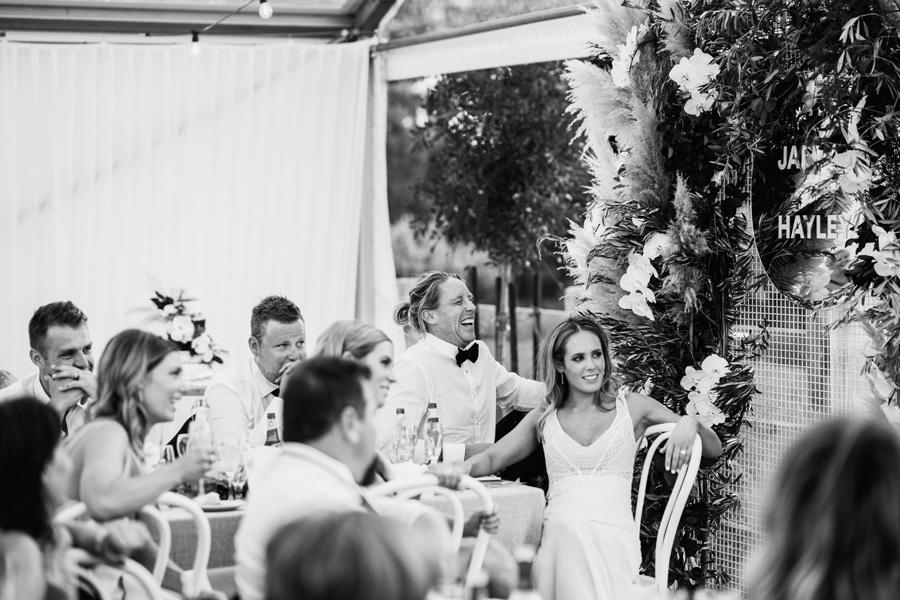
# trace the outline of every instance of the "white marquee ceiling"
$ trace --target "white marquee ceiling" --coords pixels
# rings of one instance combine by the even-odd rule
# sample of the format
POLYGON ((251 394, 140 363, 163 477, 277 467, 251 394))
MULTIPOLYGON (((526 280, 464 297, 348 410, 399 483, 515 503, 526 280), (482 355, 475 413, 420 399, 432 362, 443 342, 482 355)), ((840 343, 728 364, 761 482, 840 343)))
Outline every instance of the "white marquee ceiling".
MULTIPOLYGON (((0 0, 0 31, 66 31, 161 34, 184 34, 203 28, 245 4, 247 0, 36 0, 14 2, 0 0)), ((360 36, 370 35, 397 0, 268 0, 275 13, 269 20, 261 19, 257 13, 258 0, 254 0, 251 4, 216 27, 209 33, 251 35, 283 35, 320 38, 338 38, 342 31, 357 31, 360 36)))

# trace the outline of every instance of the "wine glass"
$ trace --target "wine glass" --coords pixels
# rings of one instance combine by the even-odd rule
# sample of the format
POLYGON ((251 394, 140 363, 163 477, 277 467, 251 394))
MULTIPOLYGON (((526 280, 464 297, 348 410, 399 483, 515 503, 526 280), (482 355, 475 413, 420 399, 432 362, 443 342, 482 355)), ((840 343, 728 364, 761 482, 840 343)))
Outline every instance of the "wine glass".
POLYGON ((242 461, 243 441, 240 435, 222 435, 215 439, 215 444, 218 460, 218 469, 225 473, 229 484, 229 499, 233 499, 234 493, 234 481, 236 473, 242 461))
POLYGON ((185 455, 188 451, 188 447, 190 440, 190 433, 182 433, 177 436, 176 441, 176 445, 177 455, 180 457, 185 455))

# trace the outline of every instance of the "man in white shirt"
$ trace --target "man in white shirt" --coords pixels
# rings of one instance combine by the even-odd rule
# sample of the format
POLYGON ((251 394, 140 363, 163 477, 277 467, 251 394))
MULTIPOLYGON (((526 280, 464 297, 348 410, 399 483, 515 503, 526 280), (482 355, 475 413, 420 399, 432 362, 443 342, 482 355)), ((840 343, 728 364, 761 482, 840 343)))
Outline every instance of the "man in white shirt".
MULTIPOLYGON (((316 357, 291 370, 282 387, 284 398, 284 445, 268 465, 251 491, 235 540, 236 568, 235 579, 241 600, 261 600, 264 596, 266 546, 276 531, 293 520, 316 513, 373 510, 359 484, 375 457, 373 418, 379 398, 369 378, 369 369, 360 363, 332 357, 316 357)), ((436 513, 434 523, 446 533, 446 526, 436 513)), ((405 517, 421 517, 421 513, 405 517)))
POLYGON ((421 425, 429 403, 435 402, 445 441, 475 445, 494 442, 498 408, 507 413, 516 407, 527 411, 541 404, 546 394, 543 383, 526 379, 508 371, 496 361, 485 343, 475 339, 474 321, 476 310, 471 293, 458 276, 439 272, 431 272, 423 274, 410 292, 410 302, 402 304, 395 313, 395 321, 416 331, 423 338, 400 355, 395 366, 396 381, 391 387, 384 407, 377 412, 378 448, 389 455, 393 443, 397 408, 404 408, 407 421, 414 425, 421 425))
POLYGON ((84 410, 88 401, 97 399, 97 381, 93 372, 94 362, 91 337, 87 327, 87 316, 70 301, 62 301, 43 305, 36 310, 29 322, 30 358, 39 370, 0 391, 0 401, 23 396, 33 397, 52 406, 60 415, 62 429, 66 433, 72 433, 84 420, 84 410))
POLYGON ((262 445, 266 442, 267 414, 274 413, 277 428, 281 429, 282 403, 279 397, 279 386, 283 375, 292 366, 306 358, 305 341, 305 325, 300 310, 292 301, 280 296, 267 296, 252 309, 248 344, 251 356, 236 361, 227 369, 214 376, 206 390, 204 397, 209 407, 209 419, 214 437, 229 435, 247 435, 250 445, 262 445))

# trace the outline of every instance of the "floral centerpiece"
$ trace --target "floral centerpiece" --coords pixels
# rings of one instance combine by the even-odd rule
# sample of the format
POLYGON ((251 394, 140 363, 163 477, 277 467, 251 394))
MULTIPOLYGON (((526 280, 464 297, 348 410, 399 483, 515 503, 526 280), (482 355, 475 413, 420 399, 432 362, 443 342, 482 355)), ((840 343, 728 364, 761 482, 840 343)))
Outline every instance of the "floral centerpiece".
POLYGON ((155 291, 151 301, 156 307, 156 319, 165 329, 159 333, 175 344, 181 350, 188 353, 192 361, 206 364, 223 363, 224 350, 217 346, 206 330, 206 322, 199 299, 182 288, 171 293, 155 291))

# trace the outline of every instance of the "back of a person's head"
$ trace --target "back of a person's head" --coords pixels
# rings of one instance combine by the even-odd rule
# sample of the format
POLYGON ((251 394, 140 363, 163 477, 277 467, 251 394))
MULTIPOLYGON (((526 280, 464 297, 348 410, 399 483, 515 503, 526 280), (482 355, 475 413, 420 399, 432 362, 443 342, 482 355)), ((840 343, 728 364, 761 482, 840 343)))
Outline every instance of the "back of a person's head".
POLYGON ((60 326, 76 328, 87 322, 87 318, 81 310, 70 301, 63 301, 46 304, 40 307, 35 311, 29 322, 28 330, 30 347, 43 352, 43 341, 49 328, 53 326, 60 326))
POLYGON ((290 371, 282 383, 280 396, 283 400, 283 430, 285 442, 305 443, 321 438, 331 430, 346 407, 351 406, 363 418, 367 407, 362 382, 370 377, 370 370, 359 362, 337 357, 314 357, 303 362, 290 371))
POLYGON ((116 334, 107 344, 98 364, 98 400, 91 408, 91 417, 110 417, 120 422, 128 431, 131 444, 136 448, 143 443, 142 439, 148 425, 146 411, 140 400, 140 389, 147 374, 155 368, 172 352, 177 351, 177 347, 171 342, 148 332, 136 329, 128 329, 116 334))
POLYGON ((860 420, 840 419, 817 426, 801 438, 788 452, 774 481, 766 516, 767 542, 751 569, 749 596, 752 600, 890 600, 900 596, 900 512, 896 509, 900 494, 900 440, 896 431, 885 424, 860 420))
POLYGON ((376 327, 354 320, 342 320, 334 323, 323 332, 318 339, 316 345, 318 355, 325 356, 331 356, 352 357, 358 359, 362 359, 371 352, 379 343, 390 340, 386 334, 376 327))
POLYGON ((266 600, 272 600, 424 600, 434 575, 417 540, 409 530, 398 523, 373 514, 359 513, 326 513, 303 518, 284 527, 273 536, 267 548, 266 600))
POLYGON ((35 399, 23 397, 0 402, 0 479, 3 483, 4 491, 0 496, 0 531, 21 531, 42 544, 48 543, 52 536, 48 505, 45 496, 42 476, 46 467, 51 461, 61 437, 59 416, 53 408, 35 399))
POLYGON ((267 321, 272 320, 280 323, 289 324, 298 321, 303 321, 302 313, 295 303, 283 296, 272 295, 264 298, 251 310, 251 336, 259 340, 264 333, 264 327, 267 321))

